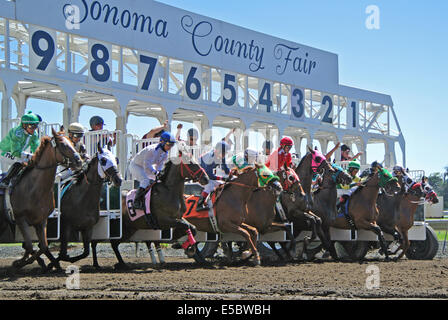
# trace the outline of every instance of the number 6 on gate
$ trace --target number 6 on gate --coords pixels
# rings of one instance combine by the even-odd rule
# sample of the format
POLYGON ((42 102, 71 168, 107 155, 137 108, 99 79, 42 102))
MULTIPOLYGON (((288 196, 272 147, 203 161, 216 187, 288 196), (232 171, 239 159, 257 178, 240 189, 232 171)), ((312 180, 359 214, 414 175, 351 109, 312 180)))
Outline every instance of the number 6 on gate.
POLYGON ((29 54, 30 58, 29 62, 30 64, 30 71, 40 73, 50 74, 56 70, 56 61, 55 57, 56 49, 56 32, 49 29, 34 26, 30 25, 29 33, 30 35, 30 45, 31 49, 29 54))

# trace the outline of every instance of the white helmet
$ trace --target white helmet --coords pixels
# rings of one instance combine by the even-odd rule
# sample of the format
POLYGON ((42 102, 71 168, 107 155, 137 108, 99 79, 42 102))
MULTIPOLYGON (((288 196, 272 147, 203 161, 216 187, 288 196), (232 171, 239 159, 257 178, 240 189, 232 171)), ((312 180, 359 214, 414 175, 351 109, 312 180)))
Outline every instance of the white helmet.
POLYGON ((247 148, 244 152, 244 157, 248 164, 257 163, 261 161, 261 154, 256 150, 249 148, 247 148))
POLYGON ((84 134, 85 130, 84 126, 81 124, 76 122, 69 124, 68 131, 70 133, 80 133, 84 134))

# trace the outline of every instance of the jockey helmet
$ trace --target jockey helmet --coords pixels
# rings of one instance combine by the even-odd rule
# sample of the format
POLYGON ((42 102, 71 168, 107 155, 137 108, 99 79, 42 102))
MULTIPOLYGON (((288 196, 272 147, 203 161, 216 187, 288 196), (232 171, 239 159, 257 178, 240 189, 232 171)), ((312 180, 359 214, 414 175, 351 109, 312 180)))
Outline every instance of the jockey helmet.
POLYGON ((94 116, 90 119, 89 123, 91 127, 92 128, 97 125, 104 125, 104 119, 99 116, 94 116))
POLYGON ((280 146, 293 146, 293 144, 294 144, 292 139, 288 137, 283 137, 285 138, 282 138, 280 142, 280 146))
POLYGON ((246 161, 249 162, 249 159, 251 163, 256 163, 259 159, 260 155, 259 152, 253 149, 249 148, 247 148, 244 152, 244 156, 246 161))
POLYGON ((359 170, 360 169, 360 165, 359 162, 355 161, 351 161, 348 166, 348 168, 355 168, 359 170))
POLYGON ((42 118, 31 111, 28 111, 28 113, 22 116, 21 119, 21 123, 24 124, 39 124, 42 120, 42 118))
POLYGON ((160 137, 160 144, 161 142, 163 146, 164 145, 167 143, 171 144, 171 145, 176 143, 176 141, 175 137, 172 133, 168 132, 165 131, 160 137))
POLYGON ((215 150, 221 151, 224 154, 230 151, 230 145, 226 142, 224 140, 220 140, 215 146, 215 150))
POLYGON ((397 165, 393 167, 393 171, 396 172, 400 172, 404 173, 405 172, 404 168, 398 165, 397 165))
POLYGON ((71 123, 68 128, 68 132, 71 133, 84 134, 85 130, 84 126, 82 124, 75 122, 73 123, 71 123))
POLYGON ((189 138, 198 138, 199 136, 199 134, 197 130, 193 128, 190 128, 187 132, 188 139, 189 138))

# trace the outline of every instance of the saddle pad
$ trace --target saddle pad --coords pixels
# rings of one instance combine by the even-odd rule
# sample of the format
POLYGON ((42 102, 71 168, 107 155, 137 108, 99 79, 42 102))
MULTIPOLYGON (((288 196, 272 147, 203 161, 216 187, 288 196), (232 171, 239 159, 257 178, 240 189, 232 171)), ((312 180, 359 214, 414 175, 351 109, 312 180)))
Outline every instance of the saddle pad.
MULTIPOLYGON (((187 197, 185 201, 186 203, 187 209, 183 214, 183 218, 209 218, 209 210, 196 211, 198 201, 199 197, 194 195, 188 195, 190 196, 185 196, 187 197)), ((215 193, 213 193, 211 197, 211 205, 214 206, 213 205, 215 201, 215 193)), ((215 217, 216 217, 216 213, 213 207, 213 212, 215 217)), ((210 205, 210 202, 207 203, 210 205)), ((206 201, 208 200, 207 198, 206 201)))
MULTIPOLYGON (((126 203, 128 210, 129 217, 131 221, 134 221, 145 215, 144 211, 140 209, 134 209, 133 204, 137 190, 133 189, 134 190, 129 191, 126 196, 126 203)), ((146 193, 145 198, 145 200, 146 214, 150 214, 150 207, 151 189, 146 193)))

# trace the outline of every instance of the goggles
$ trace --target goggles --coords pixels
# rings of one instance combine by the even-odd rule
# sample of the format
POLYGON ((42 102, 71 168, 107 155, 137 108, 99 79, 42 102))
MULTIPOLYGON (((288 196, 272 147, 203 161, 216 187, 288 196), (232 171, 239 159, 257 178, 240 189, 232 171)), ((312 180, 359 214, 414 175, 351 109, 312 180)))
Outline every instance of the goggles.
POLYGON ((28 129, 33 129, 33 130, 37 128, 38 126, 38 124, 25 124, 25 127, 28 129))
POLYGON ((84 135, 84 133, 71 133, 73 137, 78 138, 82 138, 84 135))

